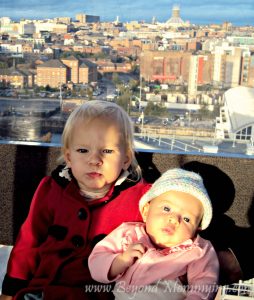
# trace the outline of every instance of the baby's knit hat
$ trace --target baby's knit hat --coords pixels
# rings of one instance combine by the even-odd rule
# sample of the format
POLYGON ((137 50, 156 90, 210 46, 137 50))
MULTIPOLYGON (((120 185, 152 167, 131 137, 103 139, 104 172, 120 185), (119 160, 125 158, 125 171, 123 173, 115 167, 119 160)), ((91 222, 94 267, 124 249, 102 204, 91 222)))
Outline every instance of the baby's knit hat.
POLYGON ((201 224, 201 230, 206 229, 210 223, 212 218, 212 207, 211 202, 204 185, 201 176, 196 173, 178 168, 174 168, 169 170, 162 174, 160 178, 155 181, 150 189, 144 194, 140 200, 139 205, 139 210, 142 211, 144 205, 149 202, 156 197, 166 192, 171 191, 178 191, 187 193, 197 198, 202 204, 204 209, 204 213, 201 224))

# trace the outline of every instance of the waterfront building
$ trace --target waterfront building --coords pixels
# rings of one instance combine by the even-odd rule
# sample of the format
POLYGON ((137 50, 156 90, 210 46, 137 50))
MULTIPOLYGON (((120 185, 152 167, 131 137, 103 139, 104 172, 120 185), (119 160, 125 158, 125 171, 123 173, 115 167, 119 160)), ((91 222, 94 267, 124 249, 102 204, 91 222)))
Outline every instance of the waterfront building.
POLYGON ((96 81, 98 76, 97 71, 97 64, 93 63, 88 60, 82 60, 82 62, 73 56, 60 60, 56 59, 52 59, 38 66, 37 67, 37 86, 48 86, 58 88, 61 84, 65 84, 71 82, 75 84, 82 83, 88 83, 96 81))
POLYGON ((66 84, 67 82, 67 66, 64 65, 60 60, 56 59, 52 59, 42 64, 37 66, 37 85, 46 87, 45 86, 49 85, 50 87, 57 88, 62 84, 66 84))
POLYGON ((88 60, 83 60, 79 68, 79 83, 87 83, 96 82, 98 78, 97 65, 94 63, 88 60))
POLYGON ((65 58, 61 59, 62 63, 68 67, 67 76, 67 81, 72 81, 74 84, 79 83, 79 60, 73 56, 72 56, 65 58))
POLYGON ((23 88, 28 86, 28 75, 21 71, 13 67, 12 67, 8 69, 0 68, 0 83, 2 87, 6 87, 10 86, 16 88, 23 88))

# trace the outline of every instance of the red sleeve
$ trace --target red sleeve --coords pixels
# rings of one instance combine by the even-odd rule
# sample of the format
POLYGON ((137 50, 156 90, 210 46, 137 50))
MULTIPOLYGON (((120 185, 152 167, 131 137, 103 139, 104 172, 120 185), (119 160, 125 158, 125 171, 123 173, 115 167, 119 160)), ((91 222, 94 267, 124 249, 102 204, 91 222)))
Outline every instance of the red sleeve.
POLYGON ((28 215, 20 230, 15 244, 12 251, 8 262, 7 271, 8 277, 12 277, 24 280, 28 280, 34 272, 36 268, 38 260, 38 248, 42 242, 46 239, 49 226, 52 221, 52 211, 50 199, 55 199, 51 197, 56 197, 56 193, 53 194, 53 190, 52 186, 53 180, 49 177, 45 177, 40 183, 33 197, 28 215))

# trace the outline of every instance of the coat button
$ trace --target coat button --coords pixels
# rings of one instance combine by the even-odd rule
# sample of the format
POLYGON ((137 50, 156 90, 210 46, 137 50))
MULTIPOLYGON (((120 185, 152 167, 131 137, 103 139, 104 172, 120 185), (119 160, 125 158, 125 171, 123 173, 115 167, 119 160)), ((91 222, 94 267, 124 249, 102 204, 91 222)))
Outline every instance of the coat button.
POLYGON ((78 214, 78 218, 81 220, 86 220, 87 218, 87 213, 85 209, 84 208, 80 208, 82 209, 79 209, 78 214))
POLYGON ((71 240, 72 244, 76 247, 78 248, 83 246, 84 245, 84 241, 83 237, 79 235, 76 235, 72 237, 71 240))

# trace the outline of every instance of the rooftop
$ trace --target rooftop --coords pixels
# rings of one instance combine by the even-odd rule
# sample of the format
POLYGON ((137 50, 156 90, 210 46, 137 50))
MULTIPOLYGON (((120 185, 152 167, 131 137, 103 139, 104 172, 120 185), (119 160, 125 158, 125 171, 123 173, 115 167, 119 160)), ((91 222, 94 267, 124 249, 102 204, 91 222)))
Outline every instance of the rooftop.
POLYGON ((241 86, 232 88, 225 92, 224 96, 225 98, 225 106, 227 107, 230 118, 233 131, 236 131, 250 124, 254 124, 254 88, 250 88, 241 86))

